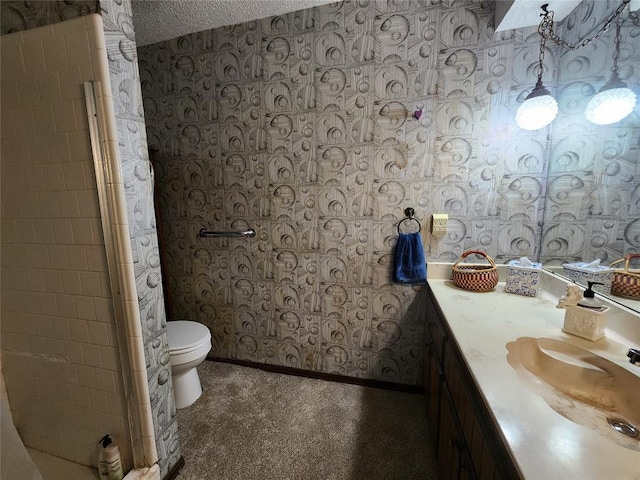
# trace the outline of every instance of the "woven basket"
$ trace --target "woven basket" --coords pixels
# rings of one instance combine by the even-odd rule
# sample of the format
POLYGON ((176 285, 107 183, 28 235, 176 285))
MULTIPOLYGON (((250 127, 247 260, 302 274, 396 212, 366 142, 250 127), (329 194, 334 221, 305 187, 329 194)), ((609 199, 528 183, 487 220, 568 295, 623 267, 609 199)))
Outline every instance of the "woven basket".
POLYGON ((481 251, 472 250, 464 252, 459 260, 452 266, 452 279, 457 286, 465 290, 482 292, 492 290, 498 282, 498 273, 496 265, 493 259, 485 253, 481 251), (490 265, 482 264, 464 264, 460 263, 470 254, 477 254, 483 256, 489 261, 490 265))
POLYGON ((624 269, 615 269, 612 282, 611 294, 618 296, 636 299, 640 299, 640 270, 633 272, 629 271, 629 264, 631 259, 636 258, 640 258, 640 253, 629 254, 622 258, 611 263, 610 267, 614 268, 614 265, 624 261, 624 269))

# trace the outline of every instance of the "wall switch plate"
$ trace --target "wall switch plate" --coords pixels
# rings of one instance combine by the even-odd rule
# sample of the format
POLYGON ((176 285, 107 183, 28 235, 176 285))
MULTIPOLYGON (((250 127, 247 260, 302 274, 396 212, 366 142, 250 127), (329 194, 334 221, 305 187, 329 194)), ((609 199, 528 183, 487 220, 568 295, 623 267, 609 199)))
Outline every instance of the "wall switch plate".
POLYGON ((446 234, 448 227, 448 214, 440 214, 434 213, 432 216, 432 227, 431 231, 433 236, 442 236, 446 234))

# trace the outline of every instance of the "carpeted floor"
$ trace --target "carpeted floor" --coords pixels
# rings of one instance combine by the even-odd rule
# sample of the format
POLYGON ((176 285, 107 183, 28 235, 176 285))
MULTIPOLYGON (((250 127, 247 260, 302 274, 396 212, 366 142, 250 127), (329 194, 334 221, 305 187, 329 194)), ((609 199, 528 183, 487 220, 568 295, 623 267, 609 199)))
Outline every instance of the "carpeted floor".
POLYGON ((179 439, 186 464, 176 480, 242 480, 269 479, 286 480, 435 479, 435 462, 427 433, 423 396, 286 375, 229 364, 206 361, 198 368, 204 391, 202 397, 190 407, 178 412, 179 439))

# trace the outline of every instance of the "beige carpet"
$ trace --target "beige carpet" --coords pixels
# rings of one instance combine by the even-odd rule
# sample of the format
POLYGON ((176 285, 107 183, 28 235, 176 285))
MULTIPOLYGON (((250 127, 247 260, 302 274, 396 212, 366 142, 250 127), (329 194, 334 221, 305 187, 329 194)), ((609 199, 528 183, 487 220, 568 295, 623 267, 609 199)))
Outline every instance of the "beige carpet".
POLYGON ((204 394, 195 404, 178 412, 180 445, 186 463, 177 480, 199 480, 208 479, 225 480, 264 479, 337 480, 376 479, 435 479, 433 454, 426 430, 425 408, 422 395, 391 391, 272 373, 255 369, 206 360, 199 368, 204 394))

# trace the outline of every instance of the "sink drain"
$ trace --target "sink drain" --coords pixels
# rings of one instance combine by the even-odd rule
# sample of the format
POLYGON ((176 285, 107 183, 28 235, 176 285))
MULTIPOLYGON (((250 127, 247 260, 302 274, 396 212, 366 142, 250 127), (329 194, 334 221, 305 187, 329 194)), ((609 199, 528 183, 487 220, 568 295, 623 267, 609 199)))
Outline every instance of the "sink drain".
POLYGON ((630 423, 625 420, 617 418, 607 418, 608 423, 613 429, 622 434, 629 437, 634 438, 640 438, 640 430, 630 423))

